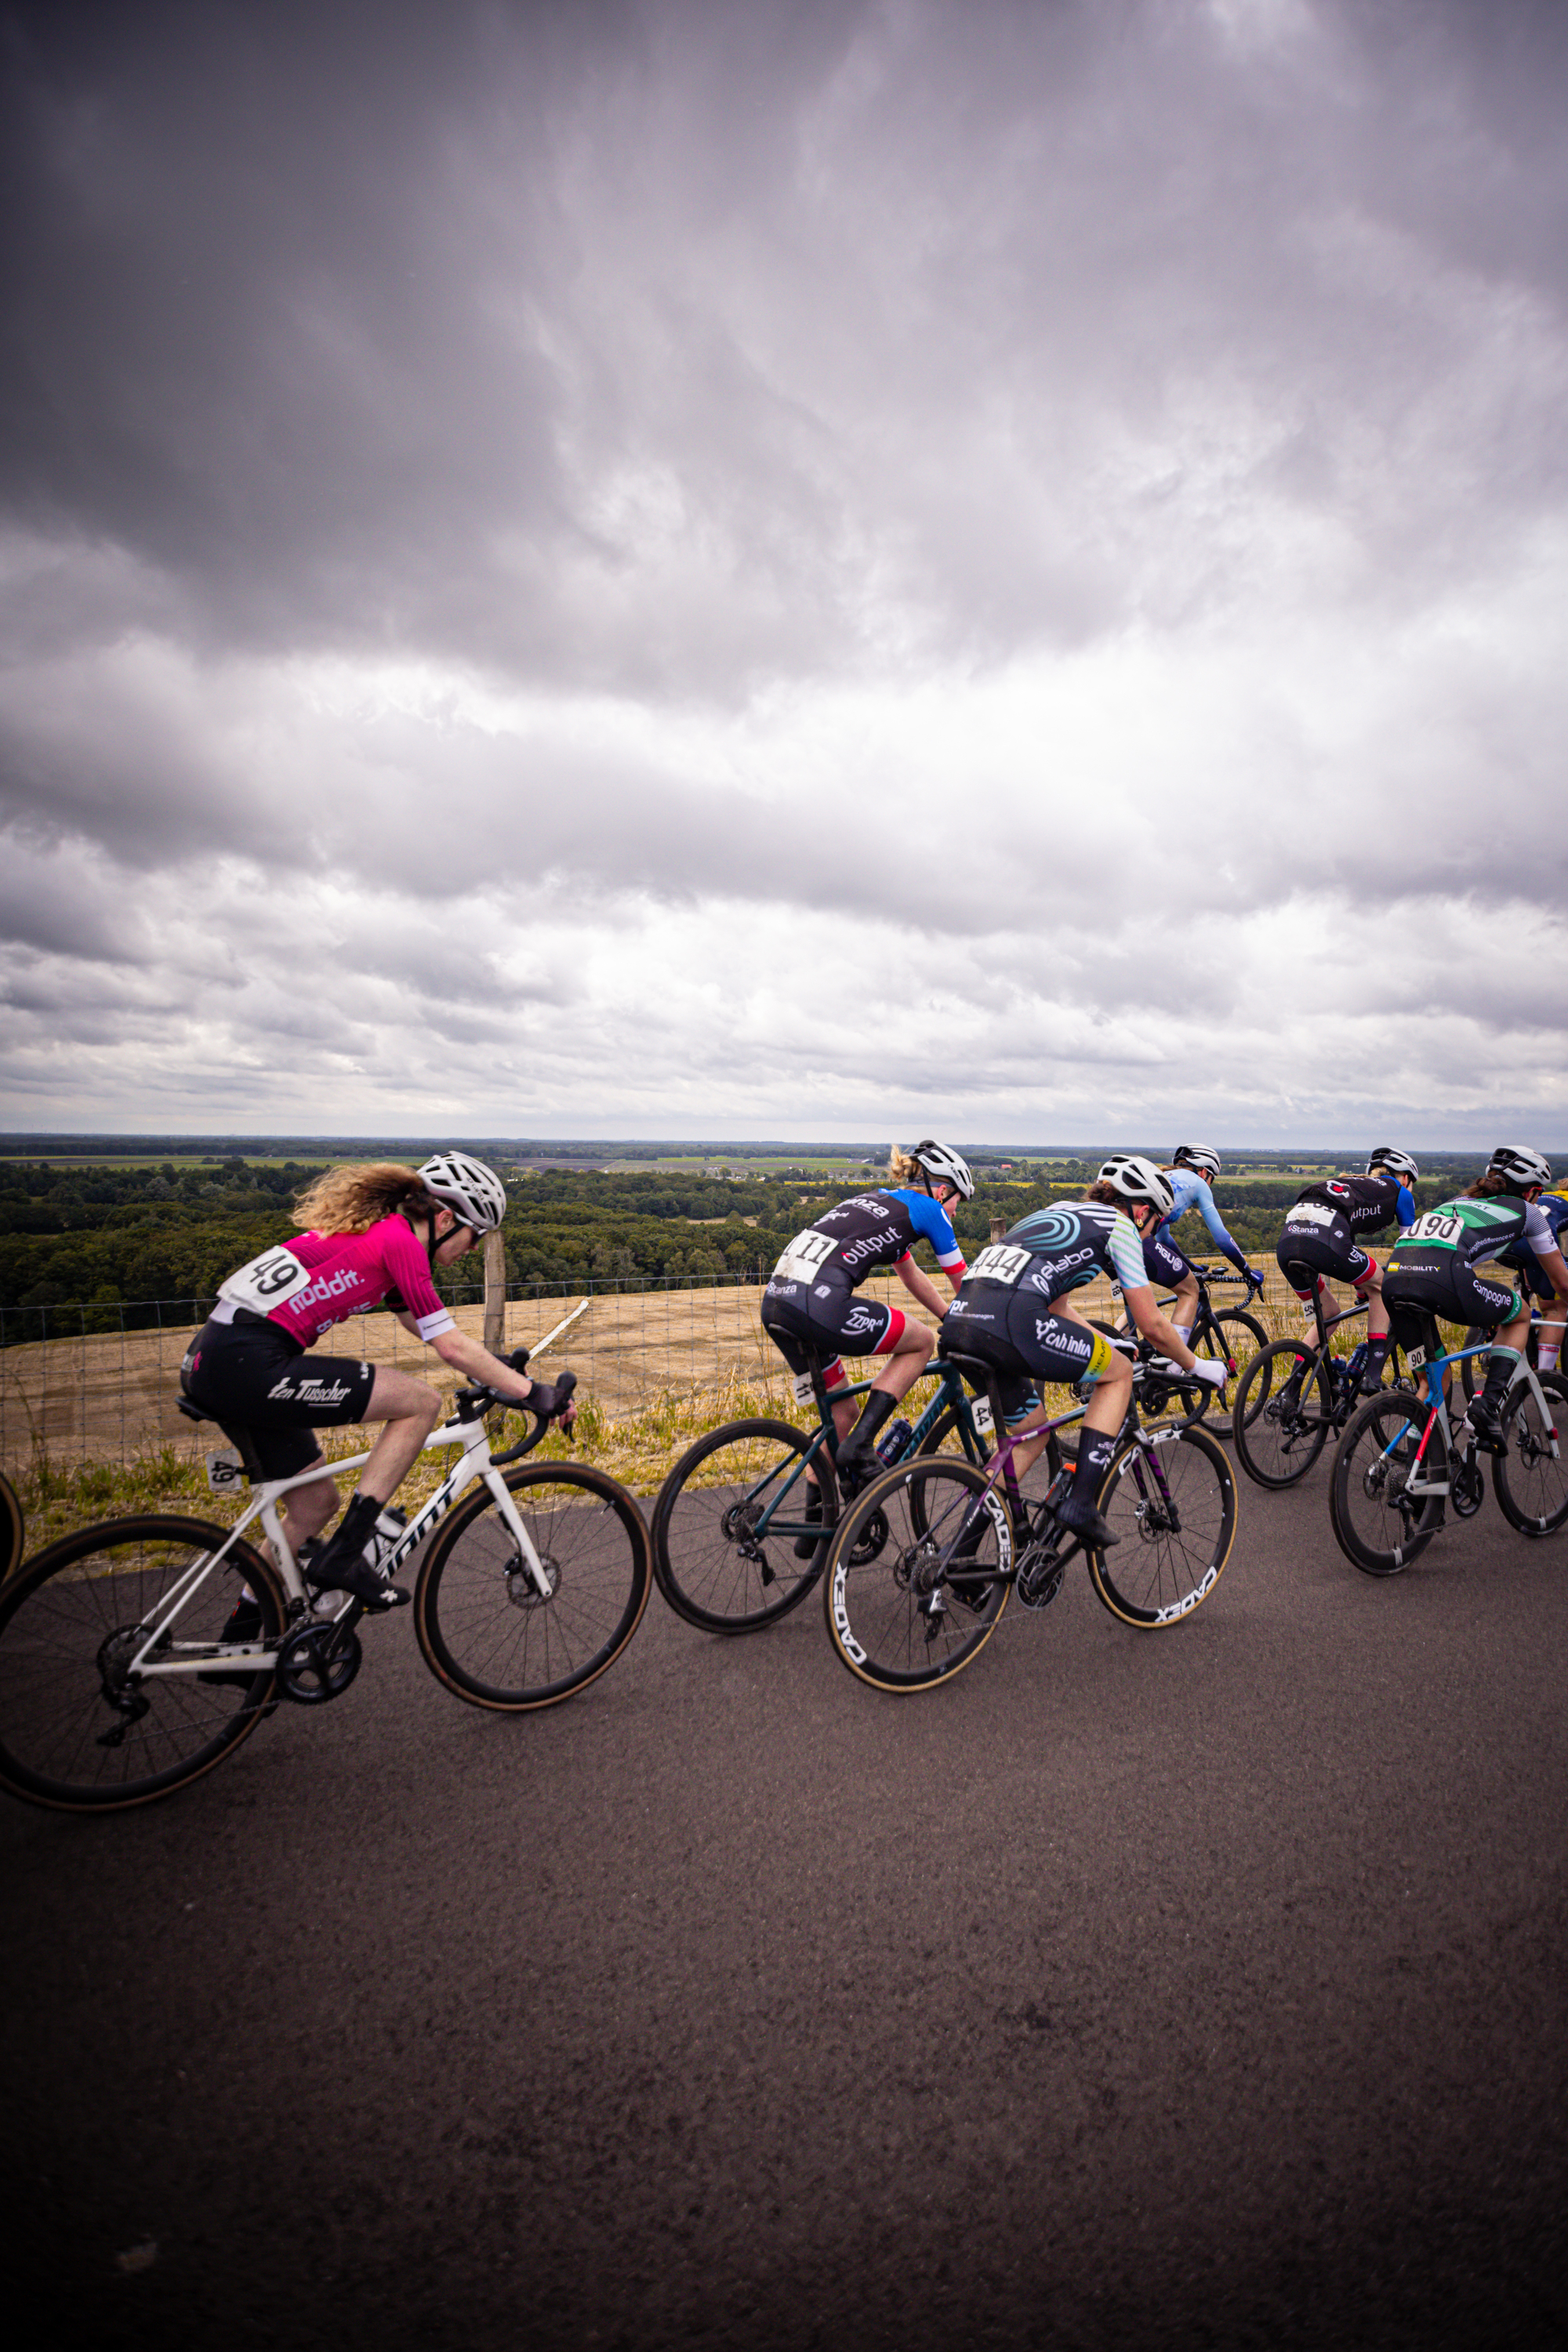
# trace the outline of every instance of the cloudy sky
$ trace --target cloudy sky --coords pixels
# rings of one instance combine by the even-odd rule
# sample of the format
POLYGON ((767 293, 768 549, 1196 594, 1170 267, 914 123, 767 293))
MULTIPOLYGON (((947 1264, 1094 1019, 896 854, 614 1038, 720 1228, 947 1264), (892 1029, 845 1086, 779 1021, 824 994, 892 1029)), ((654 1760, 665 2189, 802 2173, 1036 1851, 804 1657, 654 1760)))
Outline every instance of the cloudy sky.
POLYGON ((1568 709, 1568 11, 1556 0, 253 0, 0 4, 0 1122, 16 1128, 992 1138, 1159 1137, 1566 1144, 1563 761, 1568 709))

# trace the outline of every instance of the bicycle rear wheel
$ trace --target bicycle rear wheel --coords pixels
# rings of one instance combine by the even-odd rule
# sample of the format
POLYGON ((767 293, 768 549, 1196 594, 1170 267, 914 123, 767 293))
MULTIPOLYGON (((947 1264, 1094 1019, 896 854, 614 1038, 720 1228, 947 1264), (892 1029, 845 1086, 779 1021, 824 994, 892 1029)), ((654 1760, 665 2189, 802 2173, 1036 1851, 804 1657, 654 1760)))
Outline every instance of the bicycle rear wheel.
POLYGON ((1505 1417, 1501 1427, 1506 1451, 1492 1457, 1492 1481, 1499 1506, 1512 1526, 1533 1538, 1554 1532, 1568 1520, 1568 1454, 1563 1451, 1568 1431, 1568 1383, 1556 1372, 1535 1374, 1546 1400, 1549 1421, 1544 1421, 1531 1393, 1525 1389, 1505 1417))
POLYGON ((171 1663, 191 1651, 211 1655, 247 1582, 258 1608, 258 1638, 276 1642, 283 1627, 282 1590, 270 1565, 243 1540, 232 1544, 216 1568, 202 1566, 227 1539, 220 1527, 180 1517, 148 1516, 93 1524, 47 1547, 0 1590, 0 1785, 29 1801, 63 1810, 102 1811, 129 1808, 170 1793, 202 1775, 250 1735, 274 1694, 273 1664, 226 1681, 197 1680, 196 1672, 130 1675, 130 1659, 157 1633, 156 1662, 171 1663))
POLYGON ((1014 1557, 1014 1536, 1006 1505, 977 1469, 952 1456, 921 1456, 883 1473, 843 1511, 829 1549, 824 1585, 827 1632, 839 1658, 858 1678, 880 1689, 905 1695, 950 1678, 984 1647, 1005 1607, 1014 1557), (952 1557, 963 1538, 963 1557, 952 1557))
POLYGON ((1268 1489, 1283 1489, 1300 1480, 1319 1458, 1332 1424, 1327 1376, 1315 1351, 1301 1341, 1287 1339, 1267 1348, 1248 1364, 1237 1392, 1231 1424, 1238 1461, 1254 1482, 1268 1489))
MULTIPOLYGON (((1331 1481, 1331 1523, 1341 1549, 1364 1573, 1380 1576, 1396 1574, 1424 1550, 1444 1521, 1443 1498, 1408 1493, 1431 1408, 1410 1391, 1387 1390, 1367 1402, 1352 1417, 1341 1436, 1332 1465, 1331 1481)), ((1447 1475, 1448 1455, 1440 1423, 1434 1424, 1419 1469, 1423 1479, 1442 1484, 1447 1475)))
POLYGON ((557 1703, 591 1684, 621 1654, 639 1623, 651 1588, 648 1536, 634 1496, 608 1475, 578 1464, 536 1463, 500 1473, 550 1583, 549 1594, 542 1594, 491 1493, 484 1486, 455 1510, 427 1549, 415 1593, 415 1627, 421 1652, 437 1678, 467 1702, 498 1711, 526 1712, 557 1703))
POLYGON ((24 1545, 25 1525, 21 1505, 14 1488, 4 1474, 0 1474, 0 1582, 8 1578, 21 1561, 24 1545))
POLYGON ((653 1574, 663 1596, 679 1616, 702 1631, 744 1633, 777 1622, 800 1603, 821 1574, 838 1506, 827 1444, 819 1444, 811 1465, 821 1495, 821 1518, 808 1519, 805 1466, 811 1443, 798 1429, 780 1420, 755 1418, 727 1424, 699 1440, 671 1469, 656 1498, 651 1525, 653 1574), (816 1538, 814 1550, 805 1559, 796 1557, 795 1544, 816 1538))
POLYGON ((1208 1431, 1191 1423, 1151 1443, 1134 1434, 1117 1451, 1098 1497, 1098 1507, 1120 1539, 1114 1550, 1087 1552, 1091 1581, 1103 1605, 1124 1622, 1147 1631, 1180 1622, 1209 1596, 1224 1570, 1234 1540, 1237 1519, 1236 1486, 1224 1450, 1208 1431))

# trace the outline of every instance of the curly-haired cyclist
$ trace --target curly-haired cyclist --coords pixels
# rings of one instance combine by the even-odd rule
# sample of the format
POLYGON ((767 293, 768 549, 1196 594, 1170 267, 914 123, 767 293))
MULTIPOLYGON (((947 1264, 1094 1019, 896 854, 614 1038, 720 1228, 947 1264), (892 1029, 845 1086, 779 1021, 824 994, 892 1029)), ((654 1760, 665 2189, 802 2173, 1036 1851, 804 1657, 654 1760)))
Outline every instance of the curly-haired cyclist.
POLYGON ((1304 1304, 1323 1292, 1325 1281, 1347 1282, 1368 1310, 1368 1349, 1360 1383, 1362 1394, 1374 1395, 1380 1387, 1389 1342, 1389 1319, 1378 1264, 1357 1237, 1377 1233, 1396 1221, 1403 1234, 1412 1228, 1416 1215, 1414 1191, 1420 1169, 1411 1154, 1394 1146, 1379 1146, 1370 1153, 1364 1173, 1343 1173, 1305 1186, 1287 1213, 1275 1255, 1281 1270, 1304 1304), (1299 1278, 1303 1270, 1312 1278, 1309 1287, 1301 1288, 1299 1278))
MULTIPOLYGON (((438 1153, 417 1170, 396 1163, 347 1164, 330 1170, 301 1194, 297 1209, 307 1229, 237 1270, 219 1286, 217 1305, 183 1361, 184 1391, 238 1445, 251 1476, 282 1479, 325 1463, 314 1433, 319 1427, 371 1422, 384 1423, 339 1528, 310 1561, 310 1580, 322 1589, 346 1590, 373 1608, 399 1606, 408 1596, 386 1581, 363 1555, 378 1515, 395 1492, 439 1417, 443 1403, 435 1388, 406 1371, 309 1350, 337 1321, 383 1304, 455 1370, 546 1414, 555 1410, 556 1391, 497 1358, 459 1329, 435 1287, 434 1275, 502 1223, 505 1190, 493 1170, 464 1152, 438 1153)), ((293 1550, 318 1535, 338 1507, 337 1484, 327 1475, 289 1493, 286 1507, 293 1550)))
MULTIPOLYGON (((765 1286, 761 1310, 763 1326, 798 1380, 807 1372, 810 1350, 824 1359, 824 1382, 830 1391, 846 1381, 840 1353, 887 1356, 857 1419, 849 1401, 833 1404, 839 1482, 848 1494, 877 1467, 873 1448, 877 1433, 921 1372, 935 1346, 935 1333, 898 1307, 856 1295, 870 1273, 890 1265, 916 1301, 940 1320, 944 1302, 911 1255, 919 1239, 927 1239, 955 1293, 966 1269, 949 1214, 953 1204, 973 1199, 975 1184, 966 1162, 949 1147, 929 1139, 890 1156, 889 1184, 858 1192, 826 1211, 791 1242, 765 1286)), ((820 1517, 820 1494, 813 1483, 808 1486, 806 1517, 820 1517)), ((795 1548, 809 1555, 812 1540, 803 1536, 795 1548)))
MULTIPOLYGON (((1137 1154, 1118 1154, 1106 1160, 1084 1200, 1032 1211, 977 1257, 946 1320, 945 1344, 994 1367, 1010 1429, 1026 1431, 1045 1417, 1031 1384, 1095 1382, 1095 1391, 1081 1425, 1073 1485, 1057 1517, 1099 1549, 1117 1541, 1095 1506, 1131 1399, 1132 1364, 1070 1304, 1070 1294, 1104 1273, 1120 1283, 1133 1326, 1184 1371, 1215 1387, 1225 1381, 1224 1366, 1197 1358, 1158 1307, 1145 1265, 1141 1239, 1158 1218, 1169 1216, 1175 1200, 1168 1176, 1154 1162, 1137 1154)), ((1020 1473, 1036 1457, 1041 1442, 1020 1447, 1014 1460, 1020 1473)))
POLYGON ((1568 1309, 1568 1272, 1554 1229, 1539 1206, 1542 1191, 1552 1179, 1552 1167, 1542 1155, 1528 1147, 1503 1145, 1492 1152, 1483 1176, 1464 1194, 1421 1216, 1395 1244, 1384 1282, 1384 1296, 1393 1313, 1411 1312, 1490 1329, 1494 1335, 1484 1387, 1470 1402, 1467 1418, 1484 1451, 1500 1450, 1500 1407, 1529 1332, 1529 1297, 1479 1275, 1476 1269, 1521 1243, 1532 1252, 1556 1298, 1568 1309))
POLYGON ((1262 1276, 1253 1271, 1245 1255, 1226 1228, 1214 1199, 1212 1184, 1223 1166, 1219 1154, 1210 1147, 1185 1143, 1176 1148, 1172 1163, 1163 1171, 1170 1181, 1174 1204, 1171 1214, 1155 1222, 1142 1236, 1143 1257, 1152 1280, 1173 1287, 1176 1293, 1169 1320, 1183 1341, 1189 1340, 1198 1310, 1198 1278, 1172 1230, 1191 1208, 1197 1207, 1213 1243, 1257 1291, 1262 1289, 1262 1276))

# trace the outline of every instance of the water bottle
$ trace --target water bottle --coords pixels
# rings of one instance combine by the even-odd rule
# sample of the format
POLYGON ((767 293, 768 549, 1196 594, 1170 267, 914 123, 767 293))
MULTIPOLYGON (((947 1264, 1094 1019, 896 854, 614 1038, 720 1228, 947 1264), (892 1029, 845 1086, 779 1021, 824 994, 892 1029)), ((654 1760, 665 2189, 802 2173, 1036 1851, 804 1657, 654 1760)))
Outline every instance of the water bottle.
POLYGON ((1353 1390, 1361 1379, 1369 1353, 1367 1342, 1363 1341, 1356 1346, 1349 1359, 1346 1373, 1347 1385, 1353 1390))
POLYGON ((372 1534, 363 1549, 363 1556, 372 1567, 381 1569, 407 1524, 407 1513, 395 1505, 387 1505, 379 1514, 372 1534))
POLYGON ((891 1423, 876 1446, 875 1451, 879 1463, 885 1467, 890 1466, 901 1454, 912 1433, 911 1423, 906 1419, 900 1417, 891 1423))

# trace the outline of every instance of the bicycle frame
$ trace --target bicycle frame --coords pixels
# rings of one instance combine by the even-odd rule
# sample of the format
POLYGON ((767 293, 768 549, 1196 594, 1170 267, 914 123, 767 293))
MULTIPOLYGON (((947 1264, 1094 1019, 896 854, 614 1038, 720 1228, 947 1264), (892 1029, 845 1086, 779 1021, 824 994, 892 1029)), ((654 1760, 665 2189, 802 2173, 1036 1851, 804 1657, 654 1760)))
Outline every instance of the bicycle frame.
MULTIPOLYGON (((1454 1454, 1453 1425, 1448 1416, 1447 1375, 1451 1367, 1471 1358, 1491 1354, 1490 1338, 1479 1346, 1428 1357, 1424 1346, 1406 1350, 1407 1362, 1426 1378, 1427 1413, 1417 1449, 1404 1491, 1409 1496, 1434 1499, 1449 1496, 1452 1477, 1432 1482, 1419 1477, 1434 1430, 1440 1424, 1446 1460, 1451 1464, 1454 1454)), ((1549 1434, 1552 1459, 1561 1458, 1552 1414, 1532 1367, 1522 1351, 1504 1396, 1505 1405, 1521 1384, 1530 1389, 1549 1434)), ((1408 1420, 1383 1450, 1382 1458, 1387 1459, 1415 1426, 1408 1420)))
MULTIPOLYGON (((808 1529, 805 1518, 774 1524, 783 1505, 815 1463, 824 1444, 833 1444, 837 1435, 832 1405, 865 1395, 874 1385, 874 1379, 836 1388, 829 1396, 818 1371, 800 1376, 802 1382, 809 1381, 821 1423, 803 1454, 794 1458, 777 1491, 763 1507, 752 1531, 759 1543, 771 1535, 794 1537, 808 1529)), ((977 1463, 986 1458, 984 1440, 993 1434, 994 1423, 989 1402, 971 1398, 955 1368, 939 1356, 928 1364, 925 1374, 938 1378, 937 1391, 914 1424, 900 1459, 905 1461, 915 1454, 944 1412, 954 1406, 959 1408, 967 1454, 977 1463)), ((774 1465, 740 1498, 744 1505, 754 1503, 779 1476, 782 1465, 774 1465)))
MULTIPOLYGON (((252 1660, 259 1669, 275 1654, 276 1646, 258 1640, 226 1644, 170 1643, 169 1631, 183 1608, 259 1517, 289 1598, 291 1622, 306 1607, 306 1587, 276 1507, 288 1493, 321 1478, 358 1471, 371 1459, 368 1451, 280 1480, 262 1482, 219 1549, 195 1560, 164 1597, 162 1610, 126 1671, 145 1677, 188 1675, 210 1664, 215 1655, 239 1664, 252 1660)), ((483 1418, 451 1420, 427 1436, 420 1452, 460 1444, 463 1456, 410 1520, 381 1562, 388 1576, 447 1514, 459 1496, 476 1478, 482 1479, 517 1545, 521 1558, 542 1598, 550 1597, 549 1580, 500 1471, 494 1466, 483 1418)), ((351 1601, 338 1617, 359 1605, 351 1601)))

